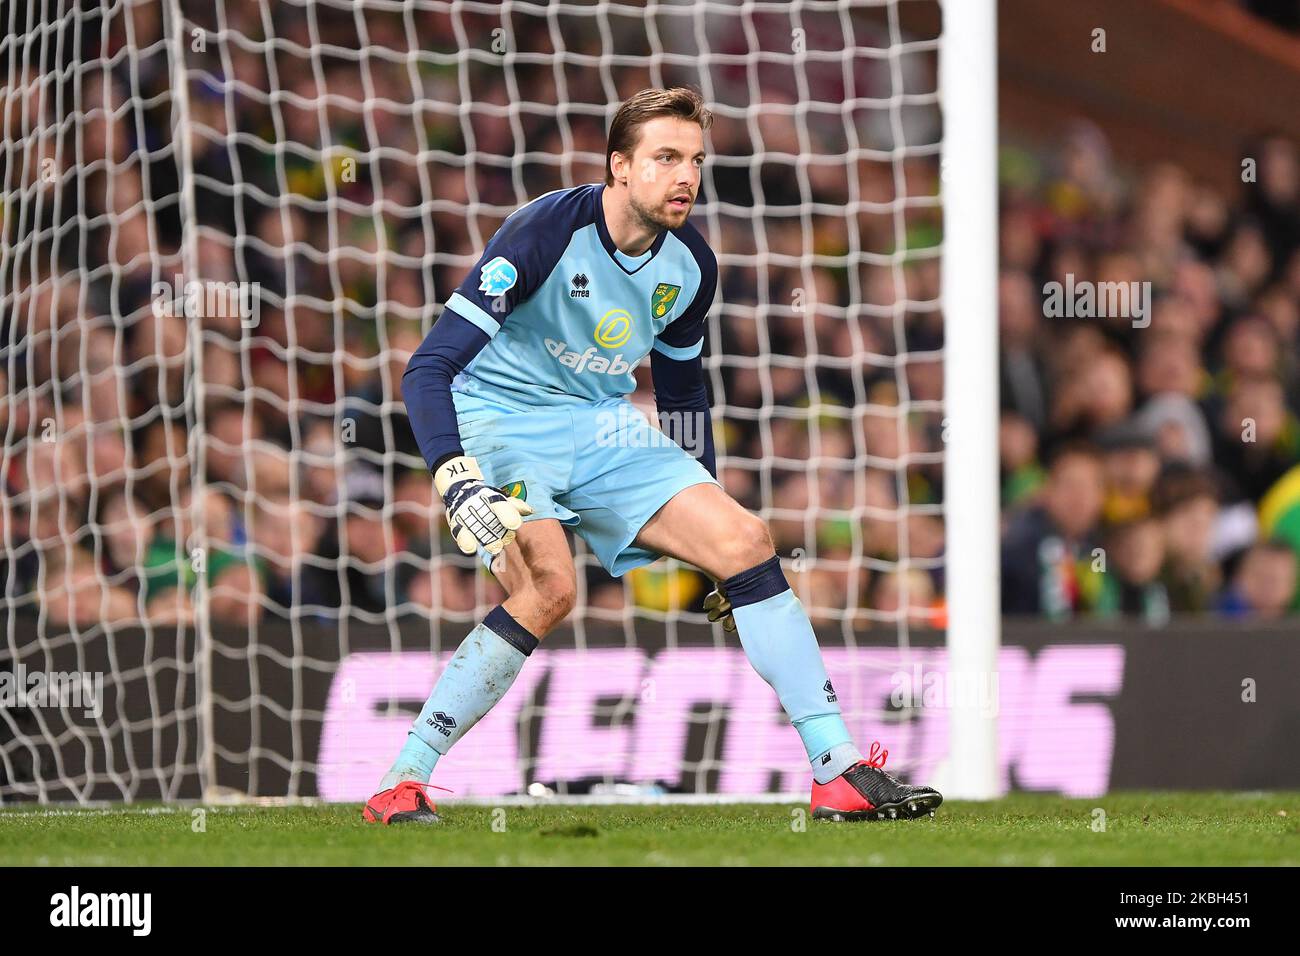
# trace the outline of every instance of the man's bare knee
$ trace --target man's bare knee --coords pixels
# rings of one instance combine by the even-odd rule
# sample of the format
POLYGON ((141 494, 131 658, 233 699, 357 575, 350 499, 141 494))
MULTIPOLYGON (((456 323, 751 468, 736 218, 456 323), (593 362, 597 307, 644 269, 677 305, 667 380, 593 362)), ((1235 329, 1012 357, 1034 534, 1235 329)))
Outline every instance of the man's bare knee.
POLYGON ((724 574, 728 577, 756 566, 770 559, 775 553, 774 544, 766 523, 756 515, 746 512, 745 518, 739 521, 729 535, 723 549, 724 574))
POLYGON ((506 603, 507 608, 516 619, 539 639, 564 620, 576 605, 576 579, 571 572, 550 570, 540 571, 535 569, 531 575, 520 578, 517 587, 511 591, 506 603))
POLYGON ((552 619, 552 626, 559 623, 571 613, 576 604, 576 578, 572 573, 561 571, 550 571, 535 576, 531 583, 533 588, 538 594, 541 606, 546 614, 552 619))

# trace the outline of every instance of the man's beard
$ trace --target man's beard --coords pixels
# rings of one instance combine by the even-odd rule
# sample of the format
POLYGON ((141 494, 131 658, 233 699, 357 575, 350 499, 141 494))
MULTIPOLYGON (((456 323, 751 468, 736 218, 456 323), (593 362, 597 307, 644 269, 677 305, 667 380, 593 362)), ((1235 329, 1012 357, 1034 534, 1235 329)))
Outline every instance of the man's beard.
POLYGON ((665 215, 640 204, 634 199, 629 196, 629 208, 637 218, 642 226, 658 231, 663 231, 677 228, 678 224, 674 221, 669 219, 665 215))

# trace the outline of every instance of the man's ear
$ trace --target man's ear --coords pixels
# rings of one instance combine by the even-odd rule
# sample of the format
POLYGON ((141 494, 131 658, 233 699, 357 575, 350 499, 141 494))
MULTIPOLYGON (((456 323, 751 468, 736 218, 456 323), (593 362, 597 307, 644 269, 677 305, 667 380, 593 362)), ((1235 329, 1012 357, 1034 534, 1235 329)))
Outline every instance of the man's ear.
POLYGON ((622 153, 616 151, 610 155, 610 168, 611 174, 616 184, 627 185, 627 180, 625 175, 620 175, 624 172, 627 163, 626 158, 622 153))

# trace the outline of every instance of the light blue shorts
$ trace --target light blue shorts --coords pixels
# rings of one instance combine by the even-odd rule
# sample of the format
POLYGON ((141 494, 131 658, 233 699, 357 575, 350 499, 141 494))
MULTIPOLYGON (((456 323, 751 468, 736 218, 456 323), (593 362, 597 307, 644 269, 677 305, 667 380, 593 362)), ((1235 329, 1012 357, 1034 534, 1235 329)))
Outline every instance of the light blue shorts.
POLYGON ((509 408, 461 393, 454 395, 464 453, 476 459, 488 483, 528 502, 535 512, 524 521, 553 518, 574 529, 609 573, 617 578, 635 567, 650 563, 662 556, 631 544, 646 522, 680 491, 692 485, 717 482, 699 462, 651 424, 644 415, 623 397, 594 404, 523 410, 509 408))

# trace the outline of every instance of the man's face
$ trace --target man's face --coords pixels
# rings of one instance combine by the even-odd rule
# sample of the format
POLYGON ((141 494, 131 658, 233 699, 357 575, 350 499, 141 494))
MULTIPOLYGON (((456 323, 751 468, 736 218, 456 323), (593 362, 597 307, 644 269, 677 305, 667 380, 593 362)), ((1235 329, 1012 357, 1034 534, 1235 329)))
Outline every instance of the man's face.
POLYGON ((1286 551, 1256 550, 1249 553, 1242 564, 1238 575, 1240 587, 1253 611, 1260 617, 1272 619, 1283 615, 1290 604, 1296 585, 1296 556, 1286 551))
POLYGON ((1114 539, 1114 558, 1115 564, 1122 577, 1135 584, 1144 584, 1155 579, 1161 570, 1165 552, 1163 529, 1159 522, 1148 519, 1137 523, 1121 531, 1114 539))
POLYGON ((1216 500, 1208 495, 1201 495, 1177 506, 1165 517, 1165 529, 1170 553, 1177 563, 1188 566, 1203 564, 1209 560, 1218 508, 1216 500))
POLYGON ((1070 454, 1059 459, 1052 467, 1044 496, 1044 503, 1053 521, 1061 533, 1070 538, 1080 537, 1091 530, 1100 517, 1103 501, 1103 477, 1100 463, 1091 457, 1077 454, 1070 454))
POLYGON ((639 138, 629 158, 615 153, 615 178, 626 179, 629 192, 629 205, 633 213, 646 225, 660 230, 679 228, 686 221, 698 193, 704 156, 703 147, 703 132, 698 124, 675 117, 657 117, 643 124, 639 130, 639 138))

